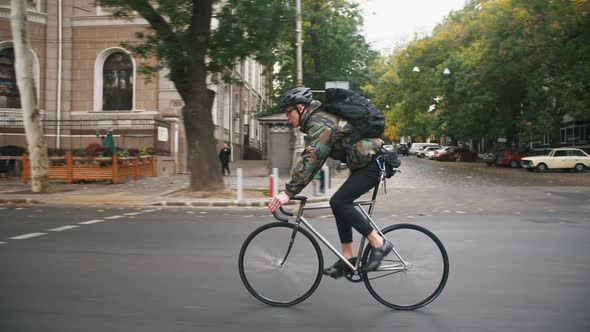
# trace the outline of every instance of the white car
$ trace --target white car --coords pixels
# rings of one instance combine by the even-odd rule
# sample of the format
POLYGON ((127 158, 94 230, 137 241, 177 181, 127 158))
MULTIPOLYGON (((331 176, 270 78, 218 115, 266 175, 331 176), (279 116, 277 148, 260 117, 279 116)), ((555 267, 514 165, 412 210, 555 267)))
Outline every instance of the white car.
POLYGON ((420 151, 418 151, 417 156, 420 158, 422 158, 427 157, 430 152, 432 156, 434 155, 434 151, 441 149, 441 147, 439 146, 426 146, 420 151))
POLYGON ((544 172, 550 169, 573 169, 578 172, 582 172, 589 168, 590 168, 590 155, 583 151, 583 150, 571 148, 558 148, 554 149, 549 149, 544 155, 527 157, 521 159, 521 163, 522 167, 530 171, 537 169, 538 172, 544 172))
POLYGON ((423 149, 428 146, 440 146, 436 143, 413 143, 411 146, 410 150, 410 154, 417 155, 423 149))

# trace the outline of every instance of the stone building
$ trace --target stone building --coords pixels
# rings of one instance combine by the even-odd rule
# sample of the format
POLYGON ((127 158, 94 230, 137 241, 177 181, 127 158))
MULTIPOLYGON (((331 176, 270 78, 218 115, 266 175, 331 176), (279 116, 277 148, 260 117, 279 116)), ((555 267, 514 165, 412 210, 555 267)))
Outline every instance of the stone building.
MULTIPOLYGON (((130 21, 113 18, 108 8, 97 6, 93 0, 28 0, 29 37, 34 55, 33 66, 39 107, 42 111, 47 144, 51 148, 69 150, 99 141, 109 129, 113 132, 116 145, 122 148, 137 148, 141 145, 153 148, 161 153, 159 172, 163 175, 187 171, 186 145, 181 110, 183 103, 172 82, 166 78, 166 69, 149 78, 137 72, 142 60, 136 57, 121 45, 123 41, 133 41, 135 33, 147 27, 147 22, 139 18, 130 21)), ((210 88, 217 92, 212 111, 216 139, 220 148, 224 142, 232 144, 233 160, 264 158, 265 132, 255 118, 256 113, 264 111, 269 105, 267 81, 261 66, 252 59, 248 59, 229 69, 233 77, 241 78, 245 83, 239 86, 222 83, 210 83, 210 88)), ((0 146, 26 146, 24 131, 19 125, 22 121, 19 96, 13 66, 14 59, 10 23, 10 0, 0 0, 0 146)), ((209 82, 217 81, 209 77, 209 82)))

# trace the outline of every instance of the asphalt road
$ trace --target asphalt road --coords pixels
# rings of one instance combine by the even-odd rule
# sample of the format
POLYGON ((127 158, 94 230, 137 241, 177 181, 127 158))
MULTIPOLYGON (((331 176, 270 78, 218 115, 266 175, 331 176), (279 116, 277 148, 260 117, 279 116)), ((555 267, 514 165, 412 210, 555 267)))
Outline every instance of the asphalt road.
MULTIPOLYGON (((516 183, 498 170, 407 158, 404 172, 388 183, 388 193, 381 195, 374 219, 382 226, 395 222, 417 223, 434 231, 444 243, 449 253, 451 268, 448 285, 438 299, 425 308, 409 312, 396 311, 385 307, 372 298, 363 285, 324 278, 317 291, 303 303, 290 308, 273 308, 258 302, 245 289, 238 276, 237 257, 241 243, 253 229, 271 220, 267 212, 260 208, 170 209, 26 206, 0 206, 0 331, 253 331, 268 330, 295 331, 347 331, 361 328, 378 331, 589 331, 588 319, 590 268, 588 257, 590 250, 590 187, 578 184, 583 180, 551 185, 546 174, 529 173, 522 170, 521 174, 544 176, 543 181, 526 180, 516 183)), ((317 211, 312 214, 314 226, 331 241, 337 243, 336 231, 328 211, 317 211)), ((335 258, 323 247, 326 264, 335 258)), ((519 170, 505 170, 517 179, 519 170)), ((558 173, 559 177, 580 174, 558 173)))

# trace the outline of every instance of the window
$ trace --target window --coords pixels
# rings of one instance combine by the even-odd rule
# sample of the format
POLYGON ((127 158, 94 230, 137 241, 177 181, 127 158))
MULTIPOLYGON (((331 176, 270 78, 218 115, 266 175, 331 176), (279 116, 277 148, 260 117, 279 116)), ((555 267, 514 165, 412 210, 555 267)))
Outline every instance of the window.
POLYGON ((575 150, 570 151, 572 152, 572 156, 581 157, 585 157, 585 154, 581 151, 575 150))
POLYGON ((121 52, 115 52, 108 56, 103 67, 103 110, 132 110, 133 88, 133 64, 130 57, 126 54, 121 52))
POLYGON ((568 151, 566 150, 559 150, 555 152, 554 157, 561 157, 568 156, 568 151))
POLYGON ((16 77, 14 67, 14 48, 6 48, 0 51, 0 108, 20 108, 20 96, 16 81, 16 77))

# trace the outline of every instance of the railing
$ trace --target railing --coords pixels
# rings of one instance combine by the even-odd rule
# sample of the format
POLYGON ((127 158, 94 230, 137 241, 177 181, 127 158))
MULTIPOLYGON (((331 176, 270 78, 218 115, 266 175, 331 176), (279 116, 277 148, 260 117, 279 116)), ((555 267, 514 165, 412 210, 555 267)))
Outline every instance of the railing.
MULTIPOLYGON (((91 143, 97 143, 102 144, 109 130, 112 132, 114 143, 118 150, 143 147, 153 149, 157 155, 170 155, 170 123, 159 119, 145 119, 124 118, 101 120, 96 119, 80 120, 42 120, 45 138, 48 148, 57 148, 58 132, 59 126, 59 149, 66 151, 71 151, 75 149, 83 149, 91 143)), ((23 120, 0 113, 0 146, 16 146, 26 148, 27 144, 23 120)))
MULTIPOLYGON (((137 180, 141 177, 156 177, 156 157, 152 156, 128 158, 121 158, 116 155, 109 157, 74 157, 69 153, 63 157, 51 157, 48 172, 48 176, 50 180, 65 180, 69 185, 75 180, 110 180, 114 185, 118 184, 119 180, 130 178, 137 180)), ((26 155, 22 157, 23 163, 22 181, 26 184, 31 176, 30 159, 26 155)))

